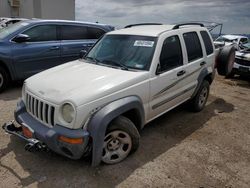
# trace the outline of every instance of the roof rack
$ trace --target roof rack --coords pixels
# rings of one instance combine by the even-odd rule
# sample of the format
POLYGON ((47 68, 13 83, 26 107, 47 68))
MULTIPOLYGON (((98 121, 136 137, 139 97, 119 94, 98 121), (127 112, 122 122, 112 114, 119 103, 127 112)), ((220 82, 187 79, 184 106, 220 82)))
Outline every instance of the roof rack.
POLYGON ((131 24, 124 27, 125 28, 129 28, 137 26, 148 25, 162 25, 162 23, 139 23, 137 24, 131 24))
POLYGON ((182 26, 191 25, 198 25, 202 27, 204 27, 204 24, 200 23, 191 22, 189 23, 185 23, 177 24, 171 29, 178 29, 182 26))

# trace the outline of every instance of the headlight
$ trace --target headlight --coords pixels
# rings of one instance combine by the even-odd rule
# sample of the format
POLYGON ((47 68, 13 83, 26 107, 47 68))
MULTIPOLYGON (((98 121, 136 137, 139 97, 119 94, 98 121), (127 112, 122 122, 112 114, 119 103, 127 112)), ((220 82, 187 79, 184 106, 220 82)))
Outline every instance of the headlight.
POLYGON ((63 103, 61 114, 62 112, 62 117, 64 120, 65 121, 68 123, 71 123, 73 120, 75 116, 75 112, 74 108, 71 104, 67 103, 65 103, 64 105, 63 103))

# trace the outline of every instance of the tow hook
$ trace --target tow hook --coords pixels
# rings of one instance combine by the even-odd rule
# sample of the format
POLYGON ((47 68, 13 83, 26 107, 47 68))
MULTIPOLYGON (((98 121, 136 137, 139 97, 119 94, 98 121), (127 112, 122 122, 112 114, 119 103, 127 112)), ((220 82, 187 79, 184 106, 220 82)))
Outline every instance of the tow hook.
POLYGON ((45 144, 34 138, 29 138, 25 137, 22 133, 22 129, 19 125, 19 127, 15 126, 14 121, 11 121, 6 123, 1 127, 4 129, 5 133, 6 132, 13 135, 17 136, 22 139, 28 142, 25 146, 25 150, 32 152, 37 151, 44 151, 48 152, 49 150, 49 149, 45 144))
POLYGON ((47 146, 39 141, 35 139, 32 139, 33 142, 30 142, 25 145, 24 149, 27 151, 31 152, 40 151, 44 151, 48 152, 49 150, 47 146))

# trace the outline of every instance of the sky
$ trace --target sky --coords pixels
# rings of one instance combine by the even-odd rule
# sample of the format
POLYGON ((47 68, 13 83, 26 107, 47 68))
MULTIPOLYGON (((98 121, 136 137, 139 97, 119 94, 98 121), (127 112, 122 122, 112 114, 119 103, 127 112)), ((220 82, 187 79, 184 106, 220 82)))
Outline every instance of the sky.
POLYGON ((88 21, 89 22, 94 22, 98 21, 100 23, 109 24, 118 27, 122 27, 129 24, 151 22, 170 24, 191 21, 207 21, 223 23, 223 33, 232 34, 250 34, 250 0, 218 0, 220 1, 212 0, 160 0, 76 0, 76 20, 88 21))

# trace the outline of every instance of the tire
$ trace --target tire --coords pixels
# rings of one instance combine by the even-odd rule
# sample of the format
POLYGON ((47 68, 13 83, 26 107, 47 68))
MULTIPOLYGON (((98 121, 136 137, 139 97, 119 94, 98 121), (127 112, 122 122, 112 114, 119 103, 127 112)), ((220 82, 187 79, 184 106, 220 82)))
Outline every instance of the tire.
POLYGON ((139 146, 140 135, 137 129, 131 120, 123 116, 120 116, 111 122, 106 132, 105 138, 104 141, 102 157, 102 161, 107 164, 115 164, 120 162, 126 158, 129 154, 130 153, 136 150, 139 146))
POLYGON ((189 106, 193 112, 199 112, 204 109, 205 105, 207 101, 207 99, 209 95, 210 85, 208 81, 206 80, 204 80, 199 89, 197 92, 197 93, 191 101, 190 100, 189 106))
POLYGON ((0 67, 0 93, 2 92, 8 87, 10 79, 8 72, 2 67, 0 67))
POLYGON ((234 71, 232 71, 227 75, 224 77, 227 79, 233 78, 235 74, 234 71))
POLYGON ((233 70, 233 66, 235 59, 235 48, 232 46, 227 46, 223 48, 219 54, 218 57, 217 71, 219 75, 225 76, 229 76, 230 74, 233 70))

